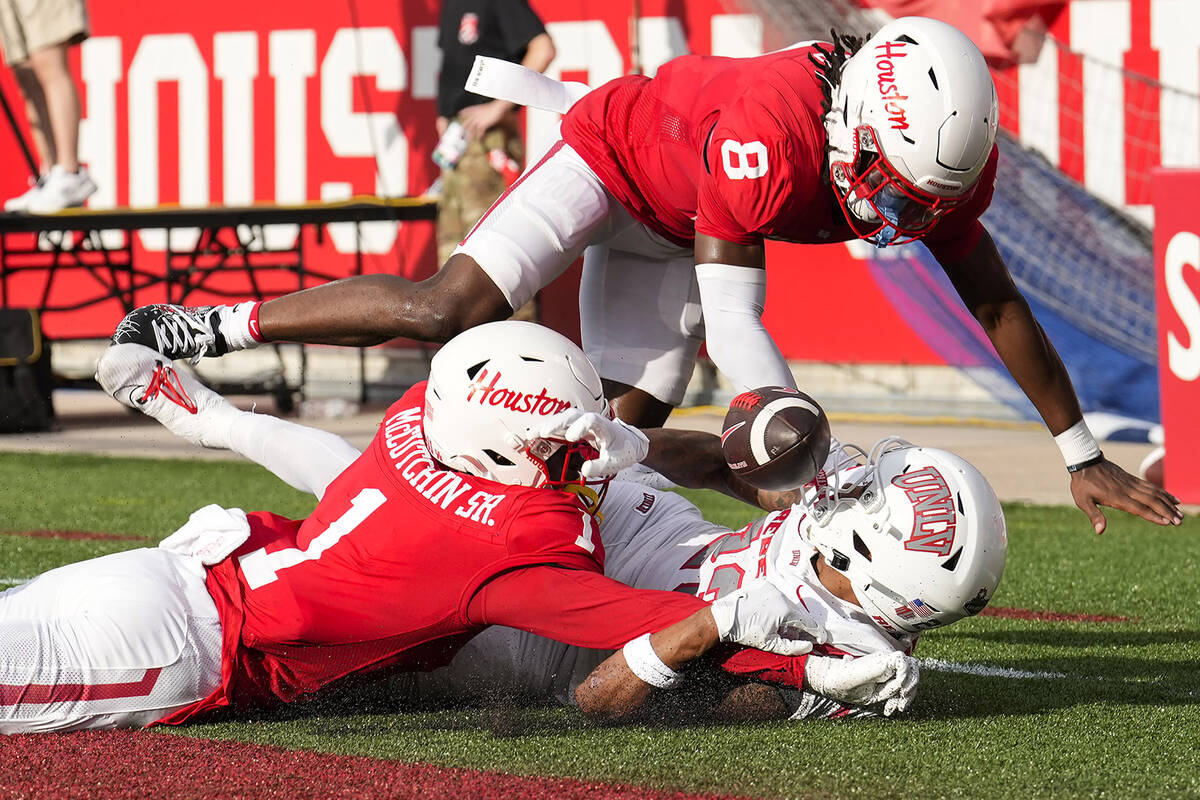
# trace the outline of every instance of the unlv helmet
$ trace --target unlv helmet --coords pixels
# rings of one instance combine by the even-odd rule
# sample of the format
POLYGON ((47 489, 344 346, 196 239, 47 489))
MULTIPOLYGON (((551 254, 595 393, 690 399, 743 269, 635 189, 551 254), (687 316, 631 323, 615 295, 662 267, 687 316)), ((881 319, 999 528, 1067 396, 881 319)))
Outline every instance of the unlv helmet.
POLYGON ((426 388, 423 427, 428 448, 435 459, 452 469, 507 484, 533 486, 582 483, 571 474, 583 460, 596 454, 585 445, 570 445, 561 441, 540 440, 527 444, 512 437, 523 436, 529 425, 571 407, 599 413, 609 413, 597 372, 577 345, 554 331, 532 323, 511 320, 485 324, 469 329, 450 340, 433 358, 426 388))
POLYGON ((968 200, 993 148, 997 128, 998 104, 996 91, 983 55, 967 36, 948 24, 928 18, 906 17, 889 22, 846 61, 833 92, 826 124, 830 148, 830 175, 833 188, 850 224, 859 237, 880 246, 910 242, 928 232, 945 213, 968 200))
POLYGON ((1008 542, 1003 512, 994 492, 982 474, 963 459, 947 451, 915 446, 894 437, 875 443, 864 467, 844 461, 839 471, 850 465, 848 481, 835 474, 813 503, 811 516, 801 524, 801 535, 813 544, 828 564, 848 578, 862 608, 886 631, 911 633, 949 624, 966 616, 978 614, 994 594, 1004 570, 1008 542))

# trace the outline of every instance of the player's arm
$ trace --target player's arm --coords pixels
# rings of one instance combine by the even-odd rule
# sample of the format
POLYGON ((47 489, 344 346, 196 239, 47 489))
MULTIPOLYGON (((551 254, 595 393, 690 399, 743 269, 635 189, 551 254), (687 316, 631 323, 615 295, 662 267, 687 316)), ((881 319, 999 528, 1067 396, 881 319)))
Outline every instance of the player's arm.
POLYGON ((795 386, 794 379, 782 355, 762 322, 766 296, 766 278, 764 248, 761 239, 751 244, 738 244, 697 232, 695 243, 696 274, 705 324, 708 354, 715 364, 734 384, 742 389, 767 385, 795 386))
POLYGON ((1014 379, 1031 401, 1064 451, 1069 466, 1086 465, 1071 472, 1071 491, 1077 505, 1089 516, 1097 533, 1103 533, 1107 521, 1098 506, 1105 505, 1132 513, 1159 524, 1179 524, 1182 519, 1176 499, 1160 488, 1131 475, 1103 457, 1082 420, 1082 412, 1065 366, 1013 281, 991 237, 984 231, 974 248, 958 260, 940 260, 943 267, 967 307, 976 318, 1014 379), (1082 452, 1082 457, 1072 458, 1072 452, 1082 452))
POLYGON ((766 581, 755 581, 711 604, 684 593, 632 589, 597 572, 545 565, 515 569, 489 581, 470 600, 465 614, 470 625, 506 625, 573 645, 598 649, 619 649, 577 688, 576 700, 588 715, 619 719, 642 706, 656 688, 671 688, 680 681, 680 670, 724 640, 788 655, 799 655, 811 649, 812 641, 781 636, 780 629, 809 630, 815 638, 822 636, 821 628, 766 581))
POLYGON ((673 429, 648 429, 649 449, 642 462, 682 487, 714 490, 768 511, 787 509, 801 500, 802 487, 786 491, 770 491, 759 489, 738 478, 729 468, 722 453, 719 436, 697 431, 673 429))

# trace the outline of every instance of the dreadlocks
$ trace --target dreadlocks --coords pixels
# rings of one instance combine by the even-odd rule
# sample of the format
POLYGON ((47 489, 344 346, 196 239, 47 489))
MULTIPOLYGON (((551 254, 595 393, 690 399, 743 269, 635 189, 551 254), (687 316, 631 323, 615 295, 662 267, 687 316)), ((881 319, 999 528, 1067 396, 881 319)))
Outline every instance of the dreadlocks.
POLYGON ((832 44, 824 43, 816 45, 816 49, 822 53, 824 57, 818 58, 812 51, 808 55, 808 59, 816 68, 816 75, 820 78, 823 95, 822 111, 825 115, 831 110, 833 90, 840 81, 842 68, 848 59, 855 54, 865 41, 866 37, 838 33, 835 29, 831 29, 832 44))

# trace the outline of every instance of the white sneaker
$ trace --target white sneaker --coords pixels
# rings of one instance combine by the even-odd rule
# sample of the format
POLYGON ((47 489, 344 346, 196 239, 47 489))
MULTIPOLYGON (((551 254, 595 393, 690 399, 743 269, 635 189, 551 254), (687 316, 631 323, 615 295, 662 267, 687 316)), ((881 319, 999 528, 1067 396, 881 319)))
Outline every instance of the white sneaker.
POLYGON ((81 206, 98 188, 85 167, 80 166, 76 172, 68 172, 56 164, 49 172, 43 180, 40 188, 29 203, 28 212, 36 214, 52 214, 67 208, 81 206))
POLYGON ((5 212, 14 213, 27 212, 34 199, 39 192, 45 180, 45 176, 41 176, 35 181, 31 181, 30 186, 26 191, 19 195, 5 201, 4 206, 5 212))
POLYGON ((192 443, 211 448, 229 448, 229 427, 241 412, 223 397, 202 384, 188 372, 176 369, 166 358, 154 350, 142 345, 129 343, 110 346, 97 363, 96 379, 104 390, 122 404, 140 411, 157 420, 174 433, 192 443))

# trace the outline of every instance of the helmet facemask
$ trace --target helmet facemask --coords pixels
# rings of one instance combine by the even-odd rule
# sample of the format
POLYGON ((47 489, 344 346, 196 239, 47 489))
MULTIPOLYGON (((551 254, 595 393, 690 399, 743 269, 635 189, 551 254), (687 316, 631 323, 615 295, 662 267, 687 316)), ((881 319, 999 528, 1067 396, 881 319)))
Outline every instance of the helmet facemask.
POLYGON ((945 23, 926 18, 906 17, 888 23, 844 61, 836 73, 818 72, 830 92, 824 123, 827 135, 830 182, 848 223, 858 236, 881 247, 913 241, 928 233, 943 215, 968 200, 991 154, 995 139, 998 105, 995 87, 982 54, 964 34, 945 23))
POLYGON ((535 439, 524 450, 525 456, 538 465, 545 478, 542 486, 569 492, 578 495, 589 513, 601 520, 600 507, 607 493, 611 477, 587 478, 582 475, 581 470, 584 462, 598 457, 599 453, 593 446, 585 442, 570 442, 560 439, 535 439))
POLYGON ((853 151, 849 161, 831 160, 830 169, 831 183, 848 223, 857 236, 880 247, 909 243, 918 239, 930 230, 947 212, 963 203, 971 196, 973 188, 956 197, 942 197, 920 190, 907 181, 889 161, 879 145, 875 129, 869 125, 860 125, 853 130, 853 151))
POLYGON ((849 452, 833 471, 831 484, 819 488, 811 506, 811 521, 801 524, 801 534, 820 552, 829 566, 847 577, 862 608, 882 629, 894 636, 916 633, 978 613, 992 596, 1003 572, 1007 542, 1003 514, 993 492, 979 472, 954 454, 927 448, 919 448, 894 437, 878 441, 868 454, 851 444, 842 447, 849 452))

